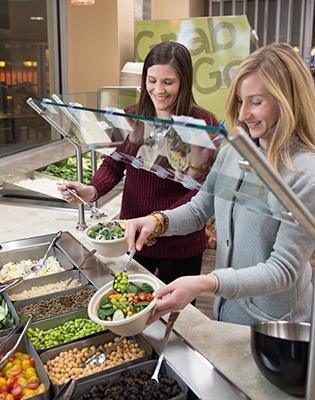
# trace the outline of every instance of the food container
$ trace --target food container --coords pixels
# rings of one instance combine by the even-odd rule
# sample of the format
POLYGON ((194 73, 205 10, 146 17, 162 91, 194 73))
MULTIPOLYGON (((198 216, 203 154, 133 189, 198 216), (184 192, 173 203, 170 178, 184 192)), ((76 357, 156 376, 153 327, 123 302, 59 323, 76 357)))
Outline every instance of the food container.
MULTIPOLYGON (((55 298, 67 295, 72 296, 70 295, 75 294, 82 290, 91 289, 94 293, 97 290, 95 286, 91 284, 86 285, 79 287, 52 293, 50 294, 36 297, 36 305, 43 300, 51 301, 55 298)), ((17 316, 19 316, 19 311, 23 308, 30 305, 34 304, 34 298, 21 301, 17 301, 13 304, 16 311, 17 316)), ((67 313, 65 312, 58 312, 58 310, 55 310, 55 314, 51 315, 42 315, 37 318, 33 315, 32 321, 36 321, 53 317, 67 313)), ((78 305, 77 310, 73 310, 69 312, 79 311, 87 307, 80 307, 78 305)), ((81 275, 78 279, 82 278, 85 282, 85 278, 81 275)), ((75 303, 74 306, 77 306, 75 303)), ((71 272, 73 271, 68 271, 71 272)))
MULTIPOLYGON (((92 345, 97 346, 114 340, 114 338, 118 336, 108 331, 86 339, 80 340, 75 343, 70 343, 63 345, 57 347, 59 348, 54 348, 41 353, 40 356, 42 363, 45 365, 48 361, 53 359, 57 356, 63 351, 67 351, 74 348, 81 350, 82 348, 92 346, 92 345)), ((92 377, 96 377, 103 376, 108 373, 140 363, 144 361, 151 360, 153 356, 153 348, 146 340, 142 335, 140 335, 133 338, 140 346, 145 352, 144 356, 135 360, 129 361, 123 364, 113 367, 111 367, 105 370, 86 377, 81 378, 76 381, 80 382, 85 382, 92 377)), ((57 394, 61 389, 64 386, 52 383, 54 394, 57 394)))
POLYGON ((262 373, 269 381, 282 390, 290 394, 297 396, 304 396, 306 388, 307 366, 308 360, 310 333, 310 324, 284 321, 270 321, 253 324, 251 327, 251 348, 255 362, 262 373))
MULTIPOLYGON (((46 400, 50 399, 50 388, 51 384, 49 378, 45 369, 37 353, 32 345, 25 335, 16 350, 27 353, 34 358, 35 362, 35 368, 40 381, 40 383, 44 384, 46 388, 45 392, 38 395, 32 397, 33 400, 46 400)), ((0 345, 0 353, 3 354, 7 353, 15 344, 20 334, 15 334, 5 343, 0 345)))
MULTIPOLYGON (((30 259, 34 260, 38 260, 42 258, 47 248, 49 241, 43 243, 39 243, 31 245, 27 245, 22 247, 16 248, 14 246, 10 246, 10 243, 6 244, 5 242, 2 250, 0 246, 0 271, 6 263, 12 262, 16 263, 21 261, 30 259)), ((65 270, 69 270, 73 268, 73 265, 69 259, 64 253, 60 251, 58 247, 53 246, 48 255, 48 257, 53 256, 58 260, 61 266, 65 270)))
MULTIPOLYGON (((156 304, 157 299, 153 299, 145 309, 136 314, 122 320, 114 321, 101 320, 98 315, 98 312, 102 298, 106 295, 113 291, 113 281, 111 281, 97 291, 90 301, 88 308, 88 314, 91 319, 98 324, 106 326, 110 330, 115 333, 122 336, 132 336, 140 333, 145 329, 147 321, 156 304)), ((128 276, 129 282, 142 283, 147 283, 152 287, 154 291, 158 290, 160 286, 159 280, 152 275, 146 274, 136 274, 128 276)))
MULTIPOLYGON (((18 285, 8 290, 9 297, 15 294, 19 294, 25 290, 29 290, 35 287, 43 286, 49 284, 53 284, 58 282, 67 280, 76 275, 74 278, 81 282, 82 286, 87 285, 89 282, 85 275, 80 272, 76 269, 66 271, 57 273, 27 280, 24 281, 18 285)), ((63 290, 59 292, 53 292, 51 293, 63 293, 72 289, 73 288, 68 288, 70 289, 63 290)), ((30 299, 38 298, 42 297, 42 295, 34 296, 30 299)), ((21 301, 23 300, 18 300, 21 301)))
MULTIPOLYGON (((30 328, 35 329, 37 328, 41 330, 47 330, 62 325, 67 322, 73 320, 80 318, 84 318, 89 319, 89 317, 86 310, 81 310, 79 311, 73 312, 54 317, 45 319, 32 323, 31 322, 30 328)), ((38 352, 40 353, 44 351, 49 348, 50 349, 56 348, 66 343, 65 343, 54 346, 48 347, 44 349, 38 349, 35 347, 38 352)), ((82 339, 82 336, 81 338, 70 340, 67 343, 72 343, 82 339)), ((94 337, 99 333, 96 333, 85 337, 94 337)))
MULTIPOLYGON (((122 372, 127 370, 133 373, 137 371, 144 371, 152 375, 154 370, 156 366, 157 360, 151 360, 145 362, 134 365, 126 368, 120 369, 108 374, 102 374, 88 378, 84 380, 80 380, 76 382, 74 392, 72 398, 74 400, 78 399, 78 397, 84 394, 89 392, 92 387, 97 384, 108 384, 119 380, 122 372)), ((172 398, 172 400, 183 400, 188 398, 188 387, 184 381, 177 374, 170 366, 167 362, 163 361, 162 366, 160 371, 165 374, 170 378, 174 379, 178 383, 181 388, 182 392, 177 396, 172 398)))
POLYGON ((19 322, 19 318, 13 305, 9 298, 9 297, 6 291, 3 291, 0 296, 2 296, 2 297, 7 304, 9 311, 10 311, 14 321, 14 325, 12 327, 5 329, 1 329, 0 332, 0 337, 7 336, 14 328, 19 322))
MULTIPOLYGON (((100 254, 106 257, 112 257, 110 258, 121 256, 126 253, 128 249, 128 245, 125 238, 115 239, 110 240, 100 239, 94 239, 89 236, 90 231, 97 227, 98 223, 96 223, 87 228, 85 232, 85 236, 86 238, 100 254)), ((112 220, 115 221, 117 220, 112 220)))

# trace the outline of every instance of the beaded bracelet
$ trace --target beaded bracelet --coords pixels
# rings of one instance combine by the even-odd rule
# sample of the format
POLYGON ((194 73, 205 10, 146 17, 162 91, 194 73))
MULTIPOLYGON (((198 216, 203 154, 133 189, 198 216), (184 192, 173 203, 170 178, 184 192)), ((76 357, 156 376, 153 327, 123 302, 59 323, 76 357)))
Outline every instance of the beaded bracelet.
POLYGON ((146 242, 145 242, 147 246, 151 246, 155 244, 156 242, 156 237, 160 236, 164 234, 168 228, 169 224, 169 220, 167 216, 162 212, 158 211, 153 211, 150 215, 155 221, 155 227, 152 233, 147 237, 146 242), (157 214, 161 215, 163 217, 163 221, 161 221, 157 214))

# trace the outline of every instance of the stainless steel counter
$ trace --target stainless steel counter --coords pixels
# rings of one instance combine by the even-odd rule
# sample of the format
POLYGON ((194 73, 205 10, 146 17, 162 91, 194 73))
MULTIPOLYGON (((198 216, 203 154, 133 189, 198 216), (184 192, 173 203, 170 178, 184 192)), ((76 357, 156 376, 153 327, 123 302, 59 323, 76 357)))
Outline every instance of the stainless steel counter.
MULTIPOLYGON (((239 399, 249 398, 255 400, 286 400, 295 398, 280 391, 266 380, 255 365, 250 349, 250 327, 233 324, 212 321, 192 306, 188 305, 181 313, 175 325, 176 333, 172 334, 166 356, 174 368, 187 382, 192 389, 203 399, 239 399)), ((52 234, 60 229, 70 232, 84 246, 72 246, 64 233, 61 244, 76 263, 80 263, 93 247, 85 240, 84 233, 75 229, 77 214, 67 210, 47 209, 0 203, 0 244, 5 241, 15 241, 15 239, 47 235, 47 243, 52 234)), ((128 260, 127 255, 113 259, 97 256, 97 258, 90 258, 85 267, 85 272, 94 283, 98 287, 112 279, 108 271, 116 272, 124 267, 128 260)), ((160 340, 164 332, 164 321, 158 321, 143 331, 148 340, 159 353, 160 340)), ((130 273, 145 272, 140 265, 133 261, 130 267, 130 273)), ((118 208, 108 203, 107 215, 111 215, 118 208)))

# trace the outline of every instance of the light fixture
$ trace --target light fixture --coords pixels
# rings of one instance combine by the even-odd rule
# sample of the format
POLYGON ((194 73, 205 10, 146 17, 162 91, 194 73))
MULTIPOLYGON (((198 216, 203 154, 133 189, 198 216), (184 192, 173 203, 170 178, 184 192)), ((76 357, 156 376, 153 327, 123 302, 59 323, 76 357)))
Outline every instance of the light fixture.
POLYGON ((6 66, 6 62, 2 60, 0 60, 0 67, 3 68, 6 66))
POLYGON ((35 21, 39 21, 44 20, 44 17, 40 16, 32 16, 31 15, 30 20, 35 21))
POLYGON ((73 5, 93 5, 95 4, 95 0, 70 0, 70 4, 73 5))

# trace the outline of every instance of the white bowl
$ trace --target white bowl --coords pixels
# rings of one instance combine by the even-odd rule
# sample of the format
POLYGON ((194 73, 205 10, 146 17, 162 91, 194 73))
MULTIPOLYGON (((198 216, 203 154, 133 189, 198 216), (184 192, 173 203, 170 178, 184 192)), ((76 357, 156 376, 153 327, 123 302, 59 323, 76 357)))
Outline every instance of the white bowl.
MULTIPOLYGON (((89 303, 88 308, 88 312, 89 318, 99 325, 106 326, 111 331, 118 335, 125 336, 132 336, 141 333, 146 327, 146 323, 157 302, 155 297, 146 308, 133 316, 117 321, 113 321, 101 320, 98 316, 99 305, 103 297, 113 291, 113 280, 102 287, 94 294, 89 303)), ((153 276, 145 274, 135 274, 128 277, 129 281, 137 283, 147 283, 152 287, 154 291, 160 289, 160 282, 153 276)))
MULTIPOLYGON (((92 225, 85 230, 85 235, 87 239, 91 242, 96 250, 102 255, 106 257, 118 257, 126 253, 128 249, 128 245, 125 239, 126 238, 108 240, 102 239, 99 240, 89 237, 88 233, 98 225, 98 223, 92 225)), ((111 220, 114 221, 116 220, 111 220)))

